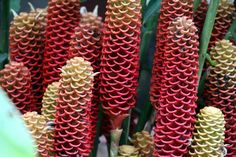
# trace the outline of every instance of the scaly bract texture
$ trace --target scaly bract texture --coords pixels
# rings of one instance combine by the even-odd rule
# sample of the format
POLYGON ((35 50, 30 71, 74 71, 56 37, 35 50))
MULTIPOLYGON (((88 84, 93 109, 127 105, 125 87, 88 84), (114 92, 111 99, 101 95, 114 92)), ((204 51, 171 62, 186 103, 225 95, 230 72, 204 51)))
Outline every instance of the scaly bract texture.
POLYGON ((155 150, 154 154, 156 157, 165 156, 169 156, 182 157, 186 155, 189 141, 192 137, 193 126, 195 121, 195 113, 197 96, 198 78, 198 46, 199 46, 197 33, 197 29, 192 21, 186 17, 181 17, 174 20, 168 29, 167 42, 165 47, 164 62, 163 67, 165 67, 163 74, 163 78, 161 84, 160 98, 159 102, 160 102, 156 116, 156 123, 154 139, 155 145, 155 150))
POLYGON ((39 157, 48 157, 48 153, 46 149, 46 142, 47 144, 46 135, 46 119, 41 115, 40 115, 36 112, 28 112, 23 115, 23 119, 32 136, 35 140, 36 141, 36 145, 35 147, 37 148, 39 157))
POLYGON ((78 25, 79 21, 80 13, 80 0, 49 0, 48 5, 48 14, 47 18, 48 18, 46 33, 45 51, 44 55, 43 68, 44 81, 43 82, 45 90, 47 86, 47 85, 59 80, 61 71, 60 70, 61 67, 64 66, 68 58, 68 52, 70 44, 69 44, 71 40, 71 36, 74 32, 74 28, 78 25))
POLYGON ((158 101, 160 94, 161 85, 161 81, 163 76, 164 68, 163 63, 164 61, 165 45, 167 42, 167 38, 168 28, 170 24, 175 18, 183 16, 186 16, 190 18, 193 18, 193 0, 162 0, 161 5, 160 14, 157 31, 156 46, 156 52, 154 56, 153 64, 152 75, 150 90, 150 100, 153 106, 157 109, 158 109, 158 101))
POLYGON ((44 47, 45 40, 46 18, 47 13, 45 9, 37 9, 29 13, 23 12, 19 15, 15 17, 10 26, 9 41, 10 57, 11 61, 21 62, 28 68, 31 74, 32 84, 32 89, 33 87, 32 94, 36 102, 32 105, 34 111, 41 112, 41 104, 43 92, 42 84, 43 78, 42 72, 44 47))
POLYGON ((197 121, 195 125, 195 130, 193 134, 193 140, 189 154, 193 157, 200 157, 198 156, 205 157, 222 157, 223 153, 224 143, 224 139, 225 123, 224 116, 221 111, 220 109, 213 107, 206 107, 202 109, 201 109, 199 114, 196 116, 198 117, 197 121))
POLYGON ((71 156, 81 155, 79 156, 87 157, 91 150, 92 139, 91 138, 91 123, 90 119, 92 91, 94 78, 93 77, 93 69, 89 62, 80 57, 76 57, 67 61, 66 65, 62 67, 62 71, 61 76, 59 88, 58 99, 58 105, 56 108, 55 133, 55 146, 56 152, 59 157, 64 155, 71 156))
MULTIPOLYGON (((90 62, 92 67, 93 67, 94 72, 99 72, 100 70, 100 64, 101 48, 102 50, 101 43, 101 32, 103 24, 102 22, 102 18, 94 15, 93 13, 86 13, 82 15, 79 26, 75 28, 75 32, 72 36, 72 39, 70 43, 69 56, 69 58, 77 57, 81 57, 90 62)), ((98 118, 99 102, 99 74, 97 74, 94 79, 94 85, 92 101, 91 116, 93 135, 94 137, 96 134, 96 126, 98 118)))
POLYGON ((119 147, 118 156, 116 157, 139 157, 139 153, 138 149, 133 146, 127 145, 123 145, 119 147))
POLYGON ((236 104, 236 50, 236 46, 232 45, 229 40, 223 40, 216 42, 216 46, 215 46, 210 53, 212 59, 216 64, 213 68, 213 66, 210 67, 210 71, 206 81, 204 94, 204 98, 206 105, 213 106, 221 109, 225 116, 226 124, 225 139, 225 143, 228 144, 227 148, 228 152, 227 156, 230 157, 236 155, 236 104))
POLYGON ((107 0, 107 7, 106 15, 103 32, 103 46, 101 58, 101 75, 100 92, 101 96, 100 99, 102 103, 104 111, 107 114, 114 117, 125 114, 127 114, 129 110, 135 106, 136 102, 136 92, 138 84, 139 62, 140 31, 141 27, 141 4, 140 0, 107 0))
POLYGON ((6 92, 21 113, 23 114, 27 112, 32 111, 34 107, 34 102, 35 102, 32 96, 32 85, 30 73, 28 68, 23 65, 23 63, 18 63, 13 61, 8 64, 6 64, 4 69, 0 71, 0 85, 6 92))

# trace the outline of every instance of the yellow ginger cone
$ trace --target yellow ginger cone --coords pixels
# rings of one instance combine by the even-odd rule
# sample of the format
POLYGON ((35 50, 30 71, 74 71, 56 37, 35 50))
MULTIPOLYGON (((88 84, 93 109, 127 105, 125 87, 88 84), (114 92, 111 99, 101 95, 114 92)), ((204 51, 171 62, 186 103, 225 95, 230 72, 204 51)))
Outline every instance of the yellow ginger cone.
POLYGON ((152 155, 154 147, 154 144, 152 136, 146 131, 141 131, 143 132, 138 132, 135 134, 134 134, 132 142, 137 149, 138 147, 139 153, 140 153, 142 157, 148 157, 152 155))
POLYGON ((119 148, 118 156, 116 157, 139 157, 139 153, 138 149, 133 146, 127 145, 123 145, 119 147, 119 148))
POLYGON ((34 111, 35 112, 28 112, 23 115, 23 119, 32 136, 35 140, 36 142, 36 146, 38 151, 38 155, 36 156, 43 157, 48 157, 48 154, 46 148, 46 142, 47 144, 46 137, 46 122, 45 118, 41 115, 34 111))
POLYGON ((189 153, 191 157, 222 157, 224 148, 224 140, 225 136, 224 135, 225 127, 225 123, 224 116, 220 109, 213 107, 209 106, 211 107, 206 107, 200 110, 200 112, 197 116, 198 120, 195 125, 195 130, 193 134, 193 140, 190 151, 189 153))
MULTIPOLYGON (((47 123, 54 122, 55 118, 56 110, 57 103, 56 100, 58 97, 57 92, 58 94, 58 90, 60 83, 58 82, 53 82, 52 84, 48 85, 48 86, 44 94, 42 102, 42 114, 45 118, 47 122, 47 123)), ((54 155, 54 145, 53 147, 54 139, 54 132, 53 128, 50 128, 50 126, 47 130, 47 143, 46 147, 48 151, 50 157, 54 155)))

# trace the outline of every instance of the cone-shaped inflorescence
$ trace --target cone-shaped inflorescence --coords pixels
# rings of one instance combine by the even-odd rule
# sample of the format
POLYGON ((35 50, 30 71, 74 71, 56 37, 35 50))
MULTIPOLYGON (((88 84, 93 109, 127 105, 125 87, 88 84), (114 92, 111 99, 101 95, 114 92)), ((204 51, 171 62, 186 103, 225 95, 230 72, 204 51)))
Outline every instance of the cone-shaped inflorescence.
POLYGON ((32 93, 36 101, 33 110, 40 112, 43 92, 42 89, 42 84, 43 78, 42 73, 44 46, 45 39, 46 19, 47 14, 46 9, 36 9, 38 10, 33 10, 29 13, 23 12, 19 15, 15 17, 11 23, 10 30, 10 38, 9 36, 10 44, 9 46, 10 50, 10 57, 11 61, 22 62, 30 70, 32 82, 32 86, 33 90, 32 93))
POLYGON ((21 113, 23 114, 27 112, 32 111, 34 100, 32 96, 32 85, 30 73, 28 68, 23 65, 23 63, 18 63, 13 61, 8 64, 6 64, 4 69, 0 71, 0 86, 6 91, 8 95, 21 113))
POLYGON ((186 17, 181 17, 174 20, 168 29, 167 42, 165 48, 165 55, 164 53, 165 60, 163 64, 165 68, 163 74, 163 79, 161 83, 160 99, 159 102, 160 102, 156 116, 156 124, 154 141, 155 143, 155 150, 154 154, 156 157, 163 156, 170 156, 181 157, 186 155, 189 141, 192 137, 193 126, 195 121, 195 112, 196 106, 195 102, 197 99, 198 73, 198 42, 197 29, 192 21, 186 17))
POLYGON ((227 32, 229 27, 230 27, 232 22, 235 15, 235 9, 233 4, 232 4, 227 0, 221 0, 218 8, 216 17, 214 26, 211 37, 209 45, 209 50, 213 47, 214 47, 216 42, 223 39, 227 32))
POLYGON ((92 141, 91 136, 91 127, 90 116, 92 92, 94 77, 93 69, 89 62, 80 57, 76 57, 67 61, 66 65, 62 67, 62 70, 59 88, 58 99, 58 105, 56 109, 55 132, 55 148, 58 156, 63 156, 65 155, 73 157, 72 156, 80 155, 86 157, 88 156, 91 150, 92 141))
POLYGON ((195 130, 193 134, 193 140, 191 146, 191 148, 189 154, 192 157, 200 157, 198 156, 205 157, 222 157, 224 153, 223 151, 224 149, 224 139, 225 123, 224 116, 221 111, 220 109, 213 107, 206 107, 202 109, 201 109, 199 114, 196 116, 198 117, 197 121, 195 125, 195 130))
POLYGON ((118 156, 116 157, 139 157, 139 153, 138 149, 133 146, 127 145, 123 145, 119 147, 119 148, 118 156))
MULTIPOLYGON (((94 72, 99 72, 100 70, 100 66, 101 44, 101 38, 102 22, 102 18, 97 16, 93 13, 86 13, 82 15, 79 26, 75 28, 75 32, 72 36, 72 39, 70 43, 69 56, 69 58, 77 57, 81 57, 90 62, 93 68, 94 72)), ((92 125, 92 129, 94 133, 93 136, 97 135, 96 134, 96 126, 98 118, 99 102, 99 74, 97 74, 94 79, 94 85, 92 101, 91 117, 92 125)))
POLYGON ((183 16, 188 16, 186 17, 192 18, 193 16, 193 0, 162 0, 161 5, 160 15, 158 24, 157 35, 157 41, 156 52, 154 57, 152 75, 150 91, 150 100, 153 106, 157 109, 158 101, 160 94, 160 90, 162 77, 164 70, 163 62, 164 60, 165 47, 165 43, 167 43, 167 38, 168 28, 170 24, 175 18, 183 16))
POLYGON ((52 84, 48 85, 48 86, 44 94, 42 102, 42 114, 45 118, 49 126, 47 130, 47 149, 50 157, 54 155, 54 135, 53 126, 50 127, 50 125, 53 125, 55 118, 56 112, 56 108, 57 104, 56 99, 58 98, 58 94, 59 82, 53 82, 52 84))
POLYGON ((45 117, 47 121, 54 121, 56 112, 56 108, 57 104, 56 100, 58 97, 58 92, 59 84, 61 83, 57 82, 53 82, 52 84, 48 85, 48 86, 44 94, 42 101, 42 115, 44 115, 44 117, 45 117))
POLYGON ((103 34, 103 46, 101 60, 101 82, 100 87, 101 99, 103 106, 104 112, 110 116, 117 117, 117 116, 127 114, 129 110, 135 106, 136 102, 136 91, 138 84, 139 60, 139 53, 141 21, 141 0, 108 0, 107 5, 106 17, 105 20, 103 34))
POLYGON ((218 42, 217 41, 215 46, 210 53, 212 60, 217 64, 213 67, 210 67, 210 71, 206 81, 205 89, 204 94, 204 98, 206 105, 214 106, 221 109, 225 117, 226 122, 225 143, 228 144, 227 148, 228 152, 227 156, 231 157, 236 155, 236 98, 236 46, 232 45, 229 40, 222 40, 218 42))
POLYGON ((137 132, 133 137, 132 142, 136 148, 138 148, 139 151, 142 157, 148 157, 152 156, 153 151, 154 147, 154 144, 152 136, 146 131, 141 131, 143 132, 137 132))
POLYGON ((48 154, 46 150, 46 142, 47 144, 46 135, 46 119, 41 115, 40 115, 36 112, 28 112, 23 115, 23 119, 32 136, 35 140, 36 141, 36 145, 35 147, 37 148, 38 154, 41 157, 48 157, 48 154))
POLYGON ((48 14, 47 18, 48 18, 46 33, 46 38, 44 60, 43 64, 44 64, 43 68, 44 82, 43 80, 44 88, 48 87, 47 86, 47 85, 59 80, 60 78, 60 68, 65 65, 66 62, 68 58, 68 52, 67 52, 70 46, 71 36, 74 32, 74 28, 78 25, 80 13, 79 14, 80 8, 80 0, 49 0, 48 5, 48 14))
POLYGON ((198 29, 198 33, 199 37, 201 35, 205 20, 208 9, 208 5, 207 0, 202 0, 202 1, 197 10, 194 14, 194 22, 196 26, 198 29))

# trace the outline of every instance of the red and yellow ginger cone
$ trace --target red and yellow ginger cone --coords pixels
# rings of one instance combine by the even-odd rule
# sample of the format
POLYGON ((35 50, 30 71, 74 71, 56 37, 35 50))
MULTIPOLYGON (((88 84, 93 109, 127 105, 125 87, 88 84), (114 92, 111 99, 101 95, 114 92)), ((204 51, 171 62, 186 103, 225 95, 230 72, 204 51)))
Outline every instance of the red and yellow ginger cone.
MULTIPOLYGON (((101 58, 101 71, 100 79, 101 77, 100 90, 101 95, 100 99, 103 105, 104 112, 111 117, 116 117, 120 116, 120 121, 122 121, 121 117, 125 119, 124 115, 128 114, 129 110, 135 106, 136 102, 136 92, 138 84, 139 64, 139 51, 140 41, 141 19, 141 0, 108 0, 107 4, 107 8, 106 15, 103 32, 103 46, 101 58)), ((115 126, 116 128, 119 126, 115 126)))
POLYGON ((59 80, 60 78, 60 68, 65 65, 66 62, 68 58, 68 51, 70 46, 71 36, 74 32, 74 27, 78 26, 80 14, 80 0, 49 0, 48 5, 48 14, 47 18, 48 18, 46 33, 46 40, 45 44, 46 44, 44 56, 43 69, 44 80, 43 82, 45 90, 47 86, 47 85, 59 80))
POLYGON ((198 40, 197 29, 194 25, 193 21, 185 17, 181 17, 174 20, 168 29, 169 31, 167 35, 167 42, 165 46, 165 60, 163 66, 165 68, 163 74, 163 78, 161 84, 160 98, 159 101, 160 102, 156 116, 156 123, 154 139, 155 145, 154 155, 157 157, 164 156, 169 156, 182 157, 186 155, 188 151, 189 140, 192 138, 192 133, 195 120, 195 113, 197 96, 198 78, 198 47, 199 45, 198 40))
MULTIPOLYGON (((52 123, 53 124, 55 119, 56 113, 56 109, 57 103, 56 101, 58 97, 58 90, 60 83, 58 82, 53 82, 52 84, 48 85, 48 86, 44 94, 42 102, 42 114, 45 118, 48 124, 52 123)), ((54 131, 53 127, 48 127, 47 132, 47 149, 49 154, 47 155, 52 156, 53 156, 55 151, 54 148, 54 131)))
POLYGON ((23 119, 32 136, 35 140, 36 142, 36 146, 38 153, 36 156, 43 157, 48 157, 48 153, 46 149, 46 145, 47 141, 46 136, 46 119, 41 115, 40 115, 36 112, 28 112, 23 115, 23 119))
POLYGON ((62 67, 61 72, 62 70, 61 76, 58 97, 58 105, 56 109, 55 132, 55 149, 58 156, 63 156, 65 155, 73 157, 79 155, 84 157, 88 156, 92 148, 91 129, 91 122, 90 118, 91 106, 92 92, 94 77, 93 69, 89 62, 80 57, 76 57, 67 61, 66 65, 62 67))
POLYGON ((26 113, 27 112, 32 111, 34 103, 35 102, 32 96, 32 85, 30 73, 28 68, 23 65, 23 63, 18 63, 13 61, 8 64, 6 64, 4 69, 0 71, 0 85, 6 92, 18 109, 22 114, 26 113))
POLYGON ((10 57, 11 61, 22 62, 30 70, 32 82, 32 87, 33 89, 32 94, 36 101, 33 110, 40 112, 41 108, 42 94, 43 96, 42 85, 43 78, 42 73, 42 69, 43 63, 42 65, 44 49, 46 22, 46 16, 47 14, 46 9, 36 9, 38 10, 33 10, 29 13, 22 12, 17 16, 13 18, 15 19, 11 22, 10 31, 10 38, 9 36, 10 44, 9 46, 10 50, 10 57))
POLYGON ((202 31, 204 24, 206 16, 208 9, 208 5, 207 0, 202 0, 202 1, 197 10, 194 14, 194 22, 196 26, 198 29, 198 35, 201 36, 202 31))
POLYGON ((223 40, 216 42, 216 46, 215 46, 210 53, 212 59, 216 64, 214 67, 210 66, 210 71, 206 81, 204 94, 204 98, 206 105, 213 106, 221 109, 225 117, 226 123, 225 140, 225 144, 228 144, 227 148, 228 152, 227 157, 236 156, 236 104, 236 50, 236 46, 235 46, 227 40, 223 40))
MULTIPOLYGON (((101 43, 101 32, 103 24, 102 22, 102 18, 98 16, 93 13, 86 13, 81 16, 81 18, 80 23, 78 27, 75 28, 75 33, 72 35, 72 39, 70 43, 69 56, 69 58, 77 57, 81 57, 90 62, 92 67, 93 67, 94 72, 99 72, 100 70, 100 62, 101 48, 102 50, 101 43)), ((97 74, 94 79, 94 85, 92 101, 91 118, 92 124, 93 136, 97 135, 96 134, 96 125, 98 120, 99 100, 99 74, 97 74)))
POLYGON ((146 131, 141 131, 143 132, 138 132, 133 135, 132 143, 133 143, 136 148, 138 148, 139 152, 140 153, 142 157, 148 157, 152 156, 154 148, 154 144, 153 137, 146 131))
POLYGON ((224 135, 225 127, 225 123, 224 116, 220 109, 213 107, 206 107, 202 109, 201 109, 199 114, 196 116, 198 117, 197 121, 195 125, 195 130, 193 134, 193 139, 189 153, 190 157, 200 157, 198 156, 205 157, 222 157, 224 153, 223 151, 224 149, 224 140, 225 136, 224 135))
POLYGON ((168 28, 170 24, 175 18, 183 16, 186 16, 190 18, 193 18, 193 0, 162 0, 161 5, 160 15, 158 24, 157 33, 157 38, 156 52, 154 56, 153 66, 151 83, 150 90, 150 100, 153 106, 157 109, 158 109, 158 101, 160 94, 162 76, 164 71, 164 65, 163 67, 165 49, 165 45, 167 42, 167 38, 168 28))
POLYGON ((235 17, 235 8, 233 4, 232 4, 227 0, 221 0, 218 8, 216 17, 214 26, 211 37, 208 49, 210 50, 215 46, 216 42, 222 40, 226 34, 229 28, 230 27, 234 17, 235 17))

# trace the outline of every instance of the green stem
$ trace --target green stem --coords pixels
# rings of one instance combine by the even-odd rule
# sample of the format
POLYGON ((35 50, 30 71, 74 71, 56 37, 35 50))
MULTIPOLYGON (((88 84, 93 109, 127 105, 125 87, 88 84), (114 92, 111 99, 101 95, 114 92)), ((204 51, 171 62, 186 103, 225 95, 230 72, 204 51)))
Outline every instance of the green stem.
POLYGON ((99 138, 101 130, 102 124, 103 115, 103 111, 101 103, 100 102, 99 107, 98 121, 96 129, 96 134, 94 142, 94 146, 92 152, 90 153, 90 157, 96 157, 97 155, 97 151, 99 142, 99 138))
POLYGON ((116 130, 112 130, 111 133, 111 138, 110 153, 110 157, 117 157, 119 147, 119 143, 122 132, 122 129, 114 129, 116 130))
POLYGON ((225 35, 225 39, 230 40, 230 39, 234 39, 235 43, 236 41, 236 31, 235 33, 236 27, 236 19, 234 19, 229 29, 227 34, 225 35))
POLYGON ((208 47, 208 46, 211 36, 212 31, 214 26, 216 14, 217 14, 217 10, 219 3, 220 0, 211 0, 209 6, 206 17, 204 25, 203 30, 200 41, 199 59, 199 72, 198 77, 199 75, 199 82, 202 75, 202 73, 205 61, 207 55, 206 55, 208 47))
POLYGON ((123 145, 128 143, 128 141, 130 129, 131 114, 132 110, 129 111, 129 116, 124 120, 122 125, 123 131, 120 141, 120 145, 123 145))

